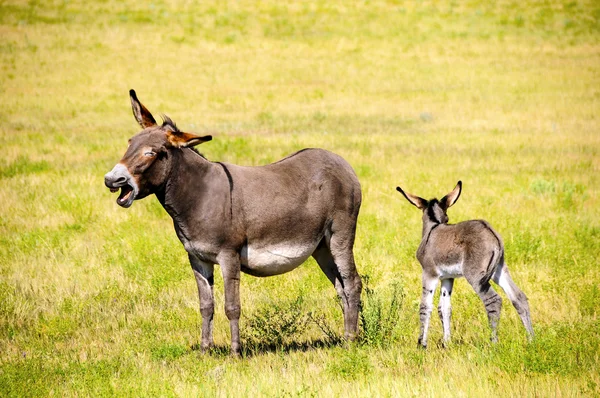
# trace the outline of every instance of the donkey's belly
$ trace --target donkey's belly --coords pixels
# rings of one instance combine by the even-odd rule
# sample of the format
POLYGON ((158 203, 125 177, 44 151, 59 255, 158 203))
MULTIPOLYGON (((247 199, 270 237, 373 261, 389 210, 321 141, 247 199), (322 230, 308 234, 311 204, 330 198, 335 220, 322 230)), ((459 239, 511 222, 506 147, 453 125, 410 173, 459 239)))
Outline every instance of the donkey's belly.
POLYGON ((317 243, 313 244, 283 244, 258 248, 251 245, 242 247, 241 256, 242 271, 248 274, 256 276, 270 276, 282 274, 290 271, 302 264, 316 249, 317 243))

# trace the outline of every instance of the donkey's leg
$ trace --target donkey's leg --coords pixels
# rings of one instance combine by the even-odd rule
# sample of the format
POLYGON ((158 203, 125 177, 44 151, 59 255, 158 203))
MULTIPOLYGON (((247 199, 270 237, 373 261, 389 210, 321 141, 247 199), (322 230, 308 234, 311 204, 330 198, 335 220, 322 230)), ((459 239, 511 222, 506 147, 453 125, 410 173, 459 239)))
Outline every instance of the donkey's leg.
POLYGON ((486 309, 491 331, 491 343, 498 343, 497 329, 502 305, 502 298, 492 287, 489 282, 483 283, 470 281, 472 280, 467 279, 474 289, 482 301, 486 309))
POLYGON ((421 302, 419 310, 420 310, 420 320, 421 326, 420 335, 417 343, 425 349, 427 346, 427 336, 431 313, 433 309, 433 298, 439 279, 436 277, 432 277, 423 273, 422 278, 422 285, 423 285, 421 302))
POLYGON ((213 344, 213 326, 214 304, 213 286, 214 284, 214 264, 203 262, 191 254, 188 254, 189 260, 193 270, 196 280, 198 289, 200 304, 200 311, 202 318, 202 327, 201 348, 203 351, 209 349, 213 344))
POLYGON ((348 301, 342 285, 342 280, 330 251, 324 240, 319 245, 316 250, 312 255, 315 259, 324 273, 333 285, 342 303, 344 314, 347 312, 348 301))
POLYGON ((350 227, 332 234, 329 243, 329 249, 338 273, 345 298, 344 306, 345 336, 348 340, 353 340, 356 338, 358 326, 358 316, 360 304, 360 297, 362 289, 362 283, 359 275, 356 269, 353 252, 354 236, 354 227, 350 227))
POLYGON ((239 291, 241 266, 238 253, 233 252, 223 252, 218 255, 217 259, 221 267, 224 281, 225 305, 225 313, 230 323, 231 341, 231 353, 235 356, 239 355, 240 351, 240 344, 239 321, 241 311, 240 300, 240 295, 239 291))
POLYGON ((505 292, 517 311, 528 334, 528 338, 531 342, 534 336, 530 314, 530 311, 527 297, 517 286, 513 281, 505 264, 501 264, 493 276, 494 282, 498 284, 505 292))
POLYGON ((450 329, 451 311, 452 313, 451 304, 451 294, 453 289, 454 279, 444 279, 441 283, 441 289, 438 309, 438 313, 440 317, 443 327, 443 340, 444 346, 450 339, 450 335, 451 333, 450 329))

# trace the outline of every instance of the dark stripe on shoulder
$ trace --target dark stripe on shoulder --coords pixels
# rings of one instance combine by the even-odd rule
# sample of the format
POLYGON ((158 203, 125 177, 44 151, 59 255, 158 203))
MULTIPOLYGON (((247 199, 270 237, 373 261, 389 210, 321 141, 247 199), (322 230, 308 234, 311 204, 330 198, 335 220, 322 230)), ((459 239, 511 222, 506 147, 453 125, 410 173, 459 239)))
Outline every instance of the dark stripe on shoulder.
POLYGON ((440 225, 439 223, 437 224, 430 229, 432 230, 430 230, 426 240, 425 246, 427 245, 431 234, 435 228, 436 228, 440 225))
POLYGON ((233 202, 232 195, 234 184, 232 176, 230 172, 226 166, 223 163, 219 162, 215 162, 218 164, 222 167, 227 177, 229 183, 230 199, 230 216, 232 220, 233 214, 233 202))

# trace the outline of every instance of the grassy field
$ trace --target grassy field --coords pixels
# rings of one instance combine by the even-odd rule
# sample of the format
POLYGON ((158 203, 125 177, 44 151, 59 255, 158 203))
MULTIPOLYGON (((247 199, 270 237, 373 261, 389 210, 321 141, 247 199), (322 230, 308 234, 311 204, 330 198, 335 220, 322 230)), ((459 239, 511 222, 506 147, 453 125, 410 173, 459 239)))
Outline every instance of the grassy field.
POLYGON ((600 119, 600 4, 595 1, 456 2, 344 1, 230 1, 5 1, 0 4, 0 396, 591 396, 600 394, 600 119), (198 349, 201 322, 194 278, 170 219, 153 196, 120 209, 102 179, 124 153, 128 139, 139 130, 131 114, 128 91, 132 87, 154 115, 169 114, 183 130, 213 134, 214 140, 198 148, 210 159, 248 165, 263 165, 305 147, 323 147, 344 156, 355 168, 364 190, 355 251, 359 272, 365 276, 363 339, 352 345, 340 343, 342 315, 332 287, 312 259, 291 274, 264 279, 242 276, 242 360, 228 357, 229 335, 220 274, 216 277, 215 352, 203 355, 198 349), (537 340, 528 345, 516 312, 505 297, 497 345, 491 345, 484 307, 464 279, 456 282, 453 298, 453 342, 446 350, 436 344, 443 331, 434 312, 428 351, 417 349, 420 267, 414 255, 420 240, 420 214, 394 190, 397 185, 427 198, 447 194, 460 178, 464 193, 450 212, 451 223, 473 218, 486 218, 504 238, 512 277, 529 297, 537 340))

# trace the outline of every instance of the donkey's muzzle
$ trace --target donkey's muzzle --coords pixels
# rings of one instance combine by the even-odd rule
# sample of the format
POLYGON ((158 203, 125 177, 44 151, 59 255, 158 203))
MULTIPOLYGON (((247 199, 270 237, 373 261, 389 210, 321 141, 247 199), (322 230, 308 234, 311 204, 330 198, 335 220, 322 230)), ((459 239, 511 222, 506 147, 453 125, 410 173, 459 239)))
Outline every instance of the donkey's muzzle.
POLYGON ((117 164, 110 172, 106 174, 104 179, 105 185, 112 193, 117 192, 120 187, 121 192, 116 202, 121 206, 126 208, 131 206, 137 194, 137 187, 126 167, 121 164, 117 164))

